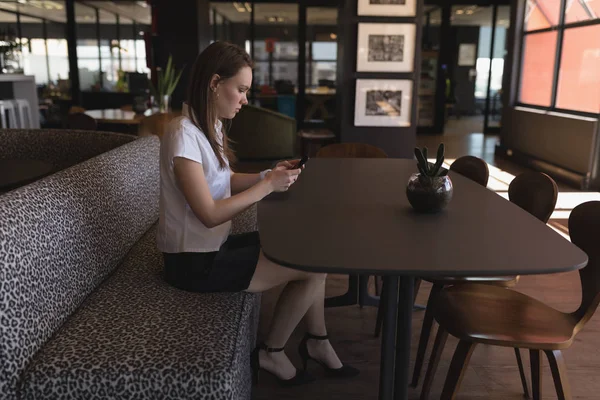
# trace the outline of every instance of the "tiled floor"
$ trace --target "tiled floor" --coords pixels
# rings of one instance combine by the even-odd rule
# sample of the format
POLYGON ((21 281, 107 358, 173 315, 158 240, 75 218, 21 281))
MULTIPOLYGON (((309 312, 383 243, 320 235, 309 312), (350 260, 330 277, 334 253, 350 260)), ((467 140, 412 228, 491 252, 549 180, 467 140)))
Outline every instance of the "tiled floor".
MULTIPOLYGON (((350 381, 337 381, 321 379, 311 385, 285 389, 278 387, 272 378, 266 374, 254 391, 254 399, 297 399, 326 400, 377 399, 379 372, 380 344, 378 339, 373 338, 376 308, 351 306, 325 310, 332 341, 342 359, 361 369, 361 375, 350 381)), ((515 400, 523 398, 517 366, 512 349, 480 345, 476 348, 457 399, 472 400, 515 400)), ((600 399, 600 317, 598 312, 578 335, 572 347, 564 352, 573 398, 581 400, 600 399)), ((467 135, 419 136, 417 145, 435 149, 441 140, 446 144, 448 161, 466 154, 478 156, 490 163, 491 178, 489 188, 504 196, 511 179, 524 169, 494 158, 494 148, 498 137, 471 134, 467 135)), ((578 272, 564 274, 522 277, 516 289, 563 311, 573 311, 580 303, 580 284, 578 272)), ((600 200, 600 193, 583 193, 559 184, 560 192, 556 211, 550 225, 565 234, 564 229, 568 214, 575 205, 588 200, 600 200)), ((433 387, 430 399, 440 398, 441 389, 456 342, 452 337, 448 342, 433 387)), ((260 332, 263 336, 268 326, 270 312, 277 296, 277 290, 264 295, 260 332)), ((344 293, 347 278, 342 276, 329 276, 326 295, 331 296, 344 293)), ((423 315, 423 311, 416 311, 413 316, 411 368, 415 356, 423 315)), ((548 365, 544 360, 543 399, 557 399, 548 365)), ((295 332, 287 347, 287 353, 296 365, 300 365, 296 347, 303 332, 301 328, 295 332)), ((425 282, 420 289, 417 301, 422 304, 426 303, 430 285, 425 282)), ((421 387, 410 389, 409 399, 418 399, 421 387)), ((309 369, 319 377, 324 376, 315 365, 309 369)), ((523 351, 524 362, 527 367, 529 359, 527 352, 523 351)))

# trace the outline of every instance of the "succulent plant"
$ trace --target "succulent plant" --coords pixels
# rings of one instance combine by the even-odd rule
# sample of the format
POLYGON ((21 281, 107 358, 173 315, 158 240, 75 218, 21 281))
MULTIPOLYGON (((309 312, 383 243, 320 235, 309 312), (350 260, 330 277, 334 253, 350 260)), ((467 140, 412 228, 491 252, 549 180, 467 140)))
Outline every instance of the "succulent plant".
POLYGON ((440 143, 438 149, 435 163, 428 162, 427 155, 428 150, 426 146, 423 149, 415 148, 415 154, 417 161, 417 166, 422 178, 431 180, 432 179, 438 177, 446 176, 448 172, 447 168, 442 167, 444 160, 444 144, 440 143))

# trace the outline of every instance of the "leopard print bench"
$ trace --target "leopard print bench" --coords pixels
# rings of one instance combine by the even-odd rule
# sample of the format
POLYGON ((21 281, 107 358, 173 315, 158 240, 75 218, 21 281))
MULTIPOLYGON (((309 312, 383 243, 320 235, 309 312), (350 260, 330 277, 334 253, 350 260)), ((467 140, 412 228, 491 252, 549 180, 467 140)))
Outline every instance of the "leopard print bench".
POLYGON ((22 376, 21 387, 22 398, 34 400, 109 399, 160 399, 169 400, 192 399, 250 399, 251 378, 249 356, 253 345, 258 317, 259 297, 253 294, 199 294, 182 291, 169 286, 162 280, 162 255, 156 250, 155 241, 156 231, 155 226, 136 244, 123 263, 97 290, 93 292, 53 338, 38 353, 22 376))
MULTIPOLYGON (((74 158, 63 162, 71 167, 0 196, 0 398, 4 400, 33 399, 157 398, 162 399, 210 398, 242 399, 250 397, 249 351, 254 345, 260 296, 242 294, 201 295, 186 293, 165 285, 160 277, 162 261, 154 245, 155 226, 158 218, 159 172, 158 137, 145 137, 119 145, 109 144, 106 152, 73 164, 74 158)), ((234 232, 256 229, 255 208, 251 208, 234 223, 234 232)), ((66 149, 62 157, 79 150, 66 149)), ((76 141, 78 146, 85 146, 85 141, 76 141)))

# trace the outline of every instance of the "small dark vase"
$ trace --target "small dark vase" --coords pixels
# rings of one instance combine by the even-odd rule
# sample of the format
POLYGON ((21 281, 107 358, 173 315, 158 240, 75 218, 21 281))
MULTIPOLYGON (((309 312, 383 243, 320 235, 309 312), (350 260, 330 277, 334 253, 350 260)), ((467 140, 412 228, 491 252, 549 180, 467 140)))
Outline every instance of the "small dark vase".
POLYGON ((406 189, 407 197, 411 205, 417 212, 428 213, 433 213, 441 211, 448 205, 452 198, 453 194, 453 187, 451 179, 447 176, 441 176, 432 178, 424 177, 419 173, 413 173, 410 178, 406 189))

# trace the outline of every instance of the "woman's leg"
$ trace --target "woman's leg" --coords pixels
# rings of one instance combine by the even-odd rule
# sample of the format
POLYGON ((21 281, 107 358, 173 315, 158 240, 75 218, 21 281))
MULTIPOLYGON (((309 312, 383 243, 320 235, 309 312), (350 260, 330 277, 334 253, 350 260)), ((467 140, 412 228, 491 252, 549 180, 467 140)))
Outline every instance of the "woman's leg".
MULTIPOLYGON (((327 331, 324 314, 325 281, 319 286, 313 298, 313 302, 307 311, 304 318, 308 332, 317 336, 323 336, 327 335, 327 331)), ((318 340, 308 339, 307 344, 310 355, 324 362, 330 368, 338 369, 343 366, 335 351, 328 340, 318 340)))
MULTIPOLYGON (((267 346, 274 348, 284 347, 295 328, 319 296, 322 307, 323 303, 324 289, 326 274, 313 274, 287 268, 274 263, 267 259, 261 252, 255 273, 247 291, 252 292, 262 292, 284 283, 289 282, 283 290, 276 305, 270 331, 265 342, 267 346)), ((284 352, 269 353, 260 351, 260 365, 283 379, 290 379, 295 375, 296 371, 284 352)))

